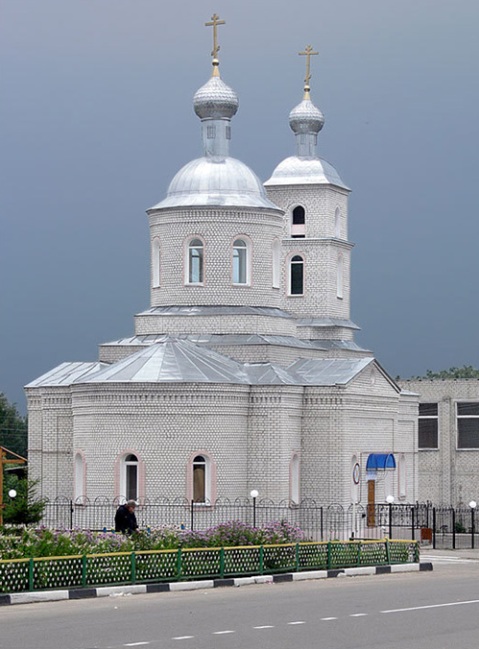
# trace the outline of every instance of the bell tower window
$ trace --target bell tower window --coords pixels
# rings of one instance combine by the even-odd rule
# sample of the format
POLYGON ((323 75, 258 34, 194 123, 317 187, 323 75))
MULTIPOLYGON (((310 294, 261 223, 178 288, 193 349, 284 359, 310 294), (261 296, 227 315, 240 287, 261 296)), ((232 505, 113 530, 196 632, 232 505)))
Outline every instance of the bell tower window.
POLYGON ((292 257, 290 264, 290 295, 304 295, 304 261, 302 257, 298 255, 292 257))
POLYGON ((293 209, 291 217, 291 238, 305 238, 305 210, 303 206, 298 206, 293 209))

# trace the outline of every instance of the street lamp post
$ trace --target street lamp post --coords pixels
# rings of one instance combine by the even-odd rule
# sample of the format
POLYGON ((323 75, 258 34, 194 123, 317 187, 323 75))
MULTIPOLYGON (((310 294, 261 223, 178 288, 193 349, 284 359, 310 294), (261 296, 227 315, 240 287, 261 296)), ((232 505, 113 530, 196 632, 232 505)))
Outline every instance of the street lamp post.
POLYGON ((473 500, 469 501, 469 506, 471 510, 471 532, 472 536, 471 541, 471 546, 473 550, 475 547, 475 510, 477 506, 477 502, 473 500))
POLYGON ((256 525, 256 498, 257 498, 259 494, 258 490, 254 489, 249 492, 253 502, 253 526, 255 529, 256 525))
POLYGON ((389 506, 389 537, 391 540, 392 536, 392 506, 395 500, 393 495, 388 495, 386 499, 387 502, 389 506))

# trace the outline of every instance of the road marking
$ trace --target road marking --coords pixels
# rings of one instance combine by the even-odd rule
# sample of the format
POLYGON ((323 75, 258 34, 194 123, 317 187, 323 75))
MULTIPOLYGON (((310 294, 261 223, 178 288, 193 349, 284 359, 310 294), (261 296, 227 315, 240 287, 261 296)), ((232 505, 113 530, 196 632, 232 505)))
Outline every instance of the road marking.
POLYGON ((413 607, 398 609, 393 609, 381 611, 381 613, 390 613, 405 612, 409 611, 430 609, 437 608, 445 607, 466 605, 473 604, 478 604, 479 600, 469 600, 467 601, 451 602, 447 603, 432 605, 427 605, 423 606, 413 607))
POLYGON ((291 621, 293 622, 289 622, 286 624, 291 625, 301 625, 307 623, 304 621, 291 621))
POLYGON ((252 628, 254 629, 267 629, 274 628, 274 626, 272 625, 264 625, 260 626, 256 626, 252 628))
POLYGON ((174 640, 179 640, 192 639, 195 637, 193 636, 180 636, 176 637, 171 638, 174 640))
POLYGON ((128 647, 132 647, 136 646, 147 645, 151 643, 148 641, 140 641, 142 642, 127 643, 122 646, 128 647))
POLYGON ((236 632, 233 630, 222 630, 224 631, 219 631, 213 632, 214 635, 231 634, 236 632))
POLYGON ((421 555, 421 559, 428 560, 436 562, 443 562, 466 563, 471 563, 469 562, 477 563, 477 559, 464 558, 458 557, 447 556, 431 555, 421 555))
POLYGON ((320 618, 322 622, 323 621, 327 621, 336 620, 339 618, 335 617, 323 617, 325 618, 320 618))
POLYGON ((366 616, 369 614, 363 613, 357 613, 355 614, 350 614, 350 617, 359 617, 366 616))

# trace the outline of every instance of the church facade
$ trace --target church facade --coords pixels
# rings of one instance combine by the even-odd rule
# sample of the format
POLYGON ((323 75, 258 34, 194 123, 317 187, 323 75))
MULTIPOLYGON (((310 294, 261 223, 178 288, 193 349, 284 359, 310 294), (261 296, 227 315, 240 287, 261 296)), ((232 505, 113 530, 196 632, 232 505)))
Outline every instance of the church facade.
POLYGON ((397 503, 417 500, 417 395, 401 389, 370 353, 353 341, 357 327, 350 318, 350 265, 352 245, 348 238, 348 188, 336 170, 317 154, 317 137, 325 122, 322 113, 310 100, 309 49, 303 100, 290 113, 289 122, 296 139, 296 152, 278 164, 264 185, 247 166, 229 155, 233 117, 238 109, 238 96, 220 77, 217 57, 213 58, 213 75, 194 95, 194 111, 200 120, 204 155, 186 164, 171 181, 166 197, 147 211, 150 231, 151 280, 149 308, 135 316, 132 336, 100 345, 98 361, 62 364, 27 385, 30 476, 39 480, 43 497, 69 497, 80 503, 100 497, 136 499, 183 498, 210 506, 217 499, 247 498, 256 489, 260 498, 297 503, 307 498, 322 504, 368 504, 394 496, 397 503))

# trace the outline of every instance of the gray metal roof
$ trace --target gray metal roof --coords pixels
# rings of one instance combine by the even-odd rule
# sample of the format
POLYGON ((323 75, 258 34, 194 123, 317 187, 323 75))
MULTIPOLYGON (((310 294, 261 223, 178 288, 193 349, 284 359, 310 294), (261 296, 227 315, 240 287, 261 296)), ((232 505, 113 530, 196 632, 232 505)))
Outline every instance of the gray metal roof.
POLYGON ((151 345, 111 365, 85 382, 90 383, 121 382, 182 382, 231 383, 235 384, 248 383, 247 377, 241 364, 214 351, 204 347, 200 347, 184 339, 167 338, 162 342, 151 345))
POLYGON ((289 372, 299 375, 304 382, 309 385, 325 386, 344 385, 350 382, 357 374, 374 361, 373 357, 368 358, 354 359, 300 359, 296 361, 287 368, 289 372))
POLYGON ((268 385, 284 384, 301 385, 302 381, 299 378, 278 365, 271 363, 246 363, 244 366, 245 372, 247 373, 250 383, 254 385, 259 385, 263 384, 268 385))
POLYGON ((256 315, 274 317, 279 317, 291 319, 294 317, 291 314, 281 309, 273 307, 259 307, 242 305, 238 306, 233 305, 229 306, 213 305, 180 305, 176 306, 158 306, 150 308, 136 315, 149 315, 168 316, 172 315, 179 316, 201 316, 224 315, 256 315))
POLYGON ((103 368, 108 367, 108 364, 101 362, 64 362, 36 379, 25 386, 25 388, 59 386, 68 386, 76 382, 85 380, 97 373, 103 368))
POLYGON ((207 156, 194 160, 185 165, 175 176, 169 186, 166 198, 153 206, 151 210, 180 207, 223 206, 273 209, 282 213, 282 210, 268 199, 264 188, 261 182, 254 172, 242 162, 232 157, 207 156))
POLYGON ((319 327, 323 328, 338 327, 347 328, 356 330, 360 330, 360 327, 359 327, 349 319, 325 318, 302 318, 298 320, 297 327, 319 327))
MULTIPOLYGON (((345 348, 360 349, 353 341, 313 341, 296 338, 292 336, 280 336, 257 334, 177 334, 175 338, 188 340, 199 345, 231 345, 236 346, 259 345, 273 345, 298 348, 301 349, 322 349, 327 350, 333 345, 341 348, 340 342, 345 342, 345 348)), ((145 346, 165 341, 169 336, 165 334, 158 335, 154 334, 135 336, 120 339, 103 344, 103 346, 145 346)))
POLYGON ((326 161, 318 157, 306 157, 290 156, 277 165, 272 175, 264 184, 267 187, 280 185, 303 184, 330 184, 341 188, 350 191, 341 178, 339 174, 333 166, 326 161))

